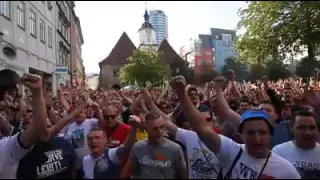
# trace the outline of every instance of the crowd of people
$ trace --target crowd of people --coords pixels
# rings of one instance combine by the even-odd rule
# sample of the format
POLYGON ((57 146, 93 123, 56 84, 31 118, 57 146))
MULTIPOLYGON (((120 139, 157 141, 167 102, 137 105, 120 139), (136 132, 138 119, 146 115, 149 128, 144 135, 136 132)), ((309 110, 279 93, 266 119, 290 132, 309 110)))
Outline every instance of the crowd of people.
POLYGON ((124 90, 119 88, 91 90, 62 88, 58 90, 56 97, 49 93, 45 93, 41 77, 29 73, 20 78, 14 71, 6 69, 0 71, 0 179, 19 179, 31 178, 42 179, 177 179, 320 179, 320 155, 319 136, 320 82, 312 79, 308 82, 298 78, 290 78, 273 82, 264 77, 255 82, 236 82, 234 72, 230 69, 225 77, 220 76, 207 83, 204 88, 186 84, 183 76, 174 77, 165 88, 144 87, 139 89, 130 89, 124 90), (21 85, 30 89, 30 96, 23 95, 21 85))

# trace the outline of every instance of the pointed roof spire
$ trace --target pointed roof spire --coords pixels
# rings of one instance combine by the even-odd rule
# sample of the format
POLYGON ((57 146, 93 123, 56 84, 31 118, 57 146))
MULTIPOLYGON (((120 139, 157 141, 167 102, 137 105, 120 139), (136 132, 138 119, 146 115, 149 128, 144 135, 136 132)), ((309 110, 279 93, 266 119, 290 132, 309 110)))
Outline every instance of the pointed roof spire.
POLYGON ((145 12, 144 16, 145 22, 149 22, 149 17, 147 9, 147 2, 145 2, 145 12))
POLYGON ((146 7, 144 17, 145 22, 144 20, 144 22, 139 30, 139 31, 147 28, 152 29, 153 29, 153 27, 151 23, 149 21, 149 17, 150 17, 147 10, 147 2, 145 2, 145 9, 146 7))

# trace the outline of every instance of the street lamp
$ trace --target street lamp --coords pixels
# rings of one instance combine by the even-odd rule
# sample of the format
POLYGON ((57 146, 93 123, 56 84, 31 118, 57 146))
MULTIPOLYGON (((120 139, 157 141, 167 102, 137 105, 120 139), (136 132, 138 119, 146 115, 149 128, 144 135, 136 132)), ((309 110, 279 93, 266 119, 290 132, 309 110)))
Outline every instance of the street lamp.
POLYGON ((187 60, 187 56, 193 52, 194 52, 194 49, 188 52, 184 55, 185 57, 186 62, 187 60))

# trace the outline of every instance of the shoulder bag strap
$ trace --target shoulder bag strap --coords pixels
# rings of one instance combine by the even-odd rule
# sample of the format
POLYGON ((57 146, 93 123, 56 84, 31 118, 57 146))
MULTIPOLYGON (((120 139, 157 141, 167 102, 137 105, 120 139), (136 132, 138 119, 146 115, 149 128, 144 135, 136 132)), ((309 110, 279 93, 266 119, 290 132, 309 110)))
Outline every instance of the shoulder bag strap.
POLYGON ((271 152, 269 152, 268 156, 264 164, 262 169, 261 170, 257 179, 260 179, 261 176, 270 158, 271 154, 271 152))
POLYGON ((221 175, 220 175, 222 179, 228 179, 229 177, 229 176, 234 168, 235 164, 237 163, 241 156, 243 151, 241 146, 240 145, 240 149, 230 168, 229 170, 223 178, 223 176, 222 169, 221 171, 221 175))

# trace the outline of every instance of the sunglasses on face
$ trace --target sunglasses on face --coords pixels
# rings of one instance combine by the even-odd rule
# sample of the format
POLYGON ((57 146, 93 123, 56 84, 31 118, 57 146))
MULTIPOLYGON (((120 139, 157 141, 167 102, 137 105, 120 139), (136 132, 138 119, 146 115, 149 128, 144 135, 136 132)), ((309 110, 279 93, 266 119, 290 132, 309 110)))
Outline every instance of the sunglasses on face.
POLYGON ((104 119, 115 119, 116 115, 110 115, 106 116, 105 114, 104 119))
POLYGON ((189 93, 189 96, 198 96, 198 93, 189 93))

